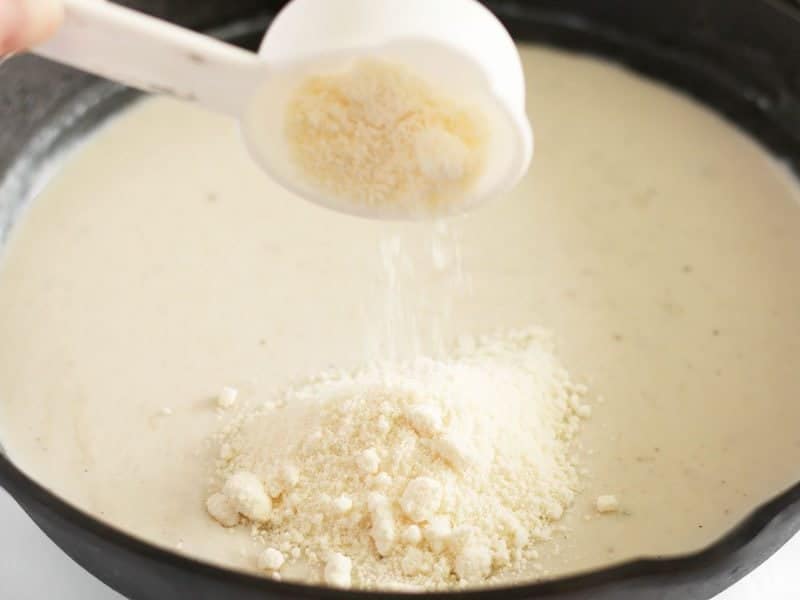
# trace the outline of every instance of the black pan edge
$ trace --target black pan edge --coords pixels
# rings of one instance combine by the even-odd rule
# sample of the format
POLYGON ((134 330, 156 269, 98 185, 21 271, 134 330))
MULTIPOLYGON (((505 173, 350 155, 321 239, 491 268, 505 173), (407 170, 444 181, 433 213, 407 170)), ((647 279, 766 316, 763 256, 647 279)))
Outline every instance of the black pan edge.
MULTIPOLYGON (((673 558, 641 558, 602 569, 532 584, 467 591, 426 593, 424 597, 439 597, 458 600, 490 600, 536 598, 615 598, 613 588, 623 583, 634 589, 656 589, 665 581, 679 579, 692 584, 719 570, 728 571, 729 586, 753 569, 757 564, 745 566, 738 561, 738 552, 750 545, 756 545, 764 560, 785 544, 800 527, 800 483, 758 508, 727 534, 701 551, 673 558)), ((235 571, 176 554, 151 544, 99 520, 66 502, 26 475, 4 456, 0 454, 0 483, 37 523, 60 526, 68 525, 79 530, 89 538, 89 543, 96 539, 177 569, 191 572, 212 580, 235 583, 263 593, 264 597, 323 598, 342 600, 349 598, 372 598, 401 599, 419 595, 349 590, 343 591, 320 587, 272 581, 266 578, 235 571)), ((680 593, 656 597, 682 599, 688 597, 680 593)), ((715 584, 710 592, 714 594, 724 589, 715 584)))

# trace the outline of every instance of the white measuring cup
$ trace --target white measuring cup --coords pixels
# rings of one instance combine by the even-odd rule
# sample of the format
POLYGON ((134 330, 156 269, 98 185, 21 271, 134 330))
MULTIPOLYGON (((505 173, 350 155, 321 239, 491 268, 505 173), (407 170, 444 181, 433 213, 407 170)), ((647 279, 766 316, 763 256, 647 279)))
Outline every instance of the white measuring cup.
POLYGON ((376 218, 409 218, 414 216, 402 206, 368 206, 331 197, 310 185, 290 160, 284 136, 283 119, 290 96, 305 77, 339 67, 357 57, 368 56, 401 63, 454 98, 479 108, 487 118, 490 132, 485 169, 462 201, 441 207, 448 212, 463 212, 511 188, 527 171, 533 152, 533 137, 525 109, 525 85, 520 58, 511 37, 494 15, 476 0, 292 0, 273 21, 256 54, 126 8, 100 0, 65 0, 65 20, 55 36, 33 50, 41 56, 150 92, 162 93, 193 102, 238 119, 249 153, 263 169, 285 187, 314 202, 347 213, 376 218))

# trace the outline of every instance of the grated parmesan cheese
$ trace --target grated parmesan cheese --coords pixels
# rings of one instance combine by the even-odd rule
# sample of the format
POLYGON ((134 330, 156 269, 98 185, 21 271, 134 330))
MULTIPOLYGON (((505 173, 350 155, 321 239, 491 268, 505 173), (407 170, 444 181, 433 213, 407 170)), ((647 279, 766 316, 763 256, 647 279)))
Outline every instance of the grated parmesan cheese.
POLYGON ((618 512, 619 508, 619 503, 617 497, 613 495, 601 495, 596 499, 595 506, 597 511, 602 514, 618 512))
POLYGON ((487 135, 485 121, 476 111, 465 108, 434 90, 428 83, 401 65, 377 59, 361 59, 344 71, 311 77, 298 87, 287 108, 285 133, 292 159, 304 178, 324 193, 346 201, 369 206, 402 206, 423 209, 459 200, 477 178, 483 166, 487 135))
POLYGON ((285 562, 285 557, 279 550, 270 547, 265 549, 258 558, 258 565, 259 569, 267 571, 278 571, 285 562))
POLYGON ((236 402, 238 394, 238 390, 234 388, 230 387, 223 387, 217 399, 217 403, 219 408, 224 409, 228 409, 234 406, 236 402))
POLYGON ((256 562, 261 569, 276 575, 335 586, 375 589, 438 589, 491 582, 537 561, 536 543, 548 538, 572 503, 579 481, 571 443, 582 421, 585 387, 572 384, 556 358, 549 334, 538 329, 464 340, 447 358, 435 360, 424 358, 401 364, 375 365, 352 373, 333 369, 253 406, 239 406, 217 437, 220 455, 207 509, 225 527, 246 526, 263 549, 256 562))

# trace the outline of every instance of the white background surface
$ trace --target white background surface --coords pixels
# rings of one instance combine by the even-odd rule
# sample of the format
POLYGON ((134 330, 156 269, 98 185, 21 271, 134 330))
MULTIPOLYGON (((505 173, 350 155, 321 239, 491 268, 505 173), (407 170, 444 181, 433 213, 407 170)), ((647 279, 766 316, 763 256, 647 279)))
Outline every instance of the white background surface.
MULTIPOLYGON (((0 600, 124 600, 123 598, 89 575, 73 562, 45 537, 11 499, 0 490, 0 600)), ((719 596, 714 600, 800 600, 800 536, 796 536, 770 560, 735 586, 719 596)))

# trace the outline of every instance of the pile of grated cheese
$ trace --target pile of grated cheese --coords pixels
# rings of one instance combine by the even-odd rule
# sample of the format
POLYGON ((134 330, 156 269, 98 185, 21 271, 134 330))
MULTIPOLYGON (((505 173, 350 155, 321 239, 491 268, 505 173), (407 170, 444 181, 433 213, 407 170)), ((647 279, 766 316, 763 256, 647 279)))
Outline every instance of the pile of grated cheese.
POLYGON ((325 194, 346 201, 368 206, 400 206, 423 209, 460 199, 479 174, 484 163, 487 136, 485 119, 477 111, 468 109, 437 93, 423 80, 403 66, 377 59, 361 59, 342 72, 313 76, 301 85, 289 102, 286 114, 285 134, 291 158, 305 178, 325 194))
POLYGON ((219 447, 215 482, 207 503, 208 512, 224 527, 248 527, 262 547, 257 566, 272 576, 322 582, 332 586, 377 589, 433 589, 485 584, 530 565, 537 558, 536 543, 549 538, 553 527, 572 503, 579 483, 572 445, 582 419, 591 416, 584 385, 574 384, 557 359, 550 335, 538 328, 476 338, 462 338, 447 360, 418 359, 404 364, 374 365, 352 373, 332 369, 255 406, 239 405, 215 440, 219 447))

